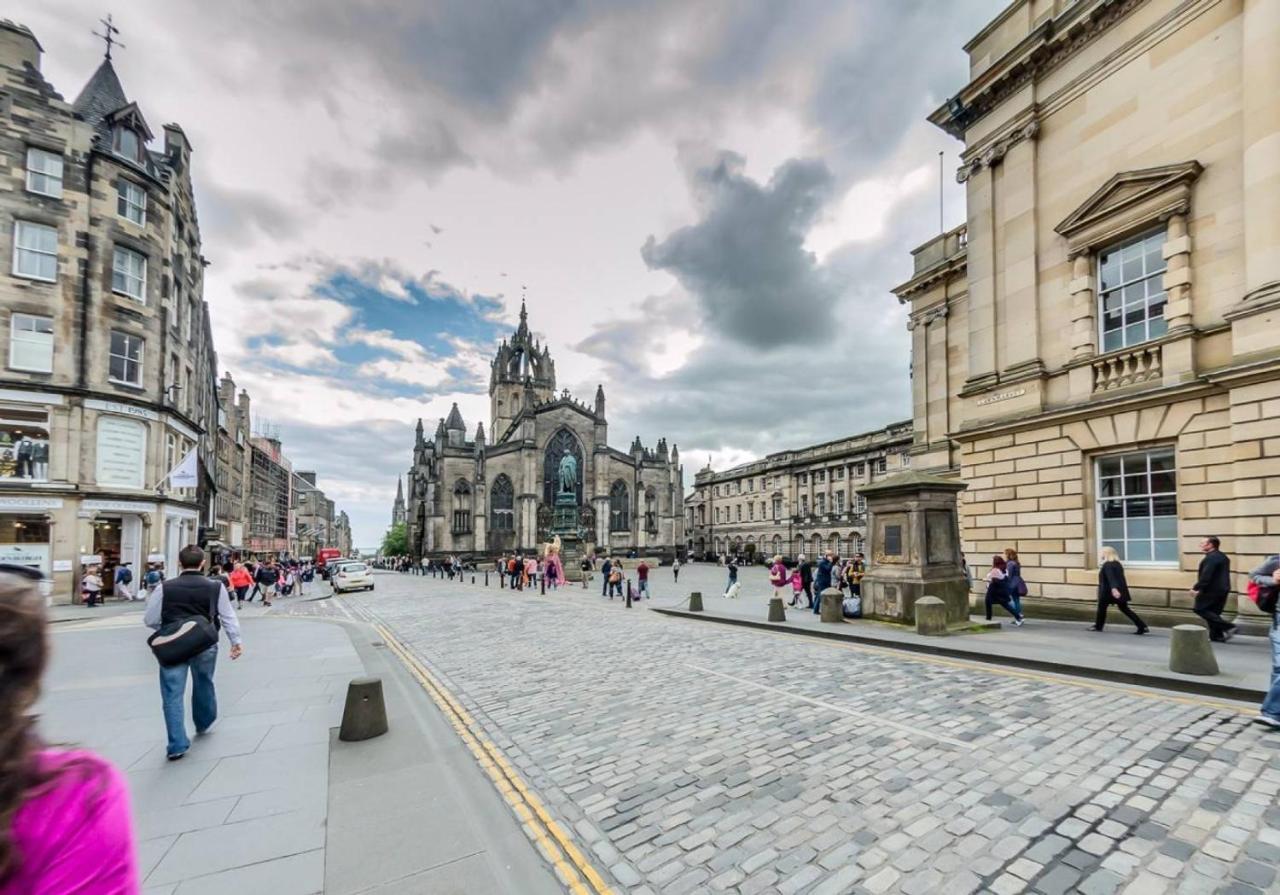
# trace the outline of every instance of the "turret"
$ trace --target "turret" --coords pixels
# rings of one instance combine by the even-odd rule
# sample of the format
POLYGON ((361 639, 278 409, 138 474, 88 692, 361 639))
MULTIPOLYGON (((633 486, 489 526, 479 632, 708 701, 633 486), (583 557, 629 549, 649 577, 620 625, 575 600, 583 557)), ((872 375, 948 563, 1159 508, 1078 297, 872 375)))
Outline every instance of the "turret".
POLYGON ((486 437, 483 423, 479 423, 478 422, 474 441, 477 453, 482 452, 486 445, 486 437))
POLYGON ((597 417, 604 418, 605 414, 605 397, 602 384, 598 384, 597 391, 595 397, 595 403, 594 412, 597 417))
POLYGON ((448 444, 452 447, 462 447, 465 443, 465 423, 455 401, 444 425, 448 444))

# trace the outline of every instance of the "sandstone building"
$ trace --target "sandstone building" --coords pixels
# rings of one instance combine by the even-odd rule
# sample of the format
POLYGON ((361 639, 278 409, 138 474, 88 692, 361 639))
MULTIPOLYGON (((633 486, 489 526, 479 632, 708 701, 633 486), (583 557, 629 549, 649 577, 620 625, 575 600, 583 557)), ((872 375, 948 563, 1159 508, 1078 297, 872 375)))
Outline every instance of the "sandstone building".
POLYGON ((217 427, 216 362, 203 293, 204 261, 191 181, 192 148, 178 124, 164 125, 160 144, 139 104, 128 99, 108 55, 73 101, 66 101, 41 74, 41 46, 30 30, 6 21, 0 23, 0 217, 0 254, 8 261, 0 280, 0 558, 38 566, 54 578, 55 600, 72 599, 83 563, 104 560, 107 579, 118 562, 131 561, 136 577, 150 555, 161 555, 175 568, 176 552, 212 523, 215 439, 204 437, 217 427), (165 477, 195 445, 199 453, 198 486, 171 488, 165 477))
POLYGON ((694 491, 685 501, 686 550, 691 557, 713 559, 728 555, 756 557, 780 554, 793 558, 803 553, 813 558, 830 548, 845 557, 864 550, 867 523, 865 502, 856 492, 857 488, 909 467, 913 425, 907 420, 877 430, 807 447, 771 454, 762 459, 719 472, 707 467, 695 474, 694 491))
POLYGON ((1241 587, 1246 569, 1276 549, 1280 532, 1280 52, 1280 2, 1257 0, 1017 0, 967 44, 971 79, 929 119, 965 143, 959 175, 967 190, 967 224, 916 249, 914 277, 893 291, 910 309, 913 362, 913 467, 959 475, 968 485, 961 507, 964 543, 974 565, 1007 545, 1019 549, 1034 611, 1070 613, 1095 599, 1098 548, 1112 545, 1122 554, 1137 601, 1173 617, 1188 609, 1201 536, 1220 534, 1241 587))
POLYGON ((604 391, 598 387, 592 407, 576 401, 566 389, 556 394, 555 367, 548 348, 533 339, 523 304, 519 324, 510 341, 502 342, 490 367, 490 443, 481 423, 470 440, 456 403, 447 419, 440 419, 433 439, 427 440, 421 419, 418 424, 406 506, 409 549, 412 556, 493 555, 516 550, 529 551, 548 539, 562 458, 571 455, 577 478, 575 496, 584 544, 605 551, 672 555, 684 543, 682 503, 683 485, 678 450, 661 438, 654 449, 645 448, 637 437, 627 452, 608 446, 604 391))

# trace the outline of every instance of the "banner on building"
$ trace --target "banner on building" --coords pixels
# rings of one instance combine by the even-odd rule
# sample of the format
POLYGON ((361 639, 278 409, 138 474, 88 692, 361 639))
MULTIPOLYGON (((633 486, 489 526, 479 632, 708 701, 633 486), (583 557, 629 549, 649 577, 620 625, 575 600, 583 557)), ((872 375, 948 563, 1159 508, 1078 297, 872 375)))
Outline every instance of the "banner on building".
POLYGON ((176 488, 196 488, 198 483, 198 465, 197 450, 193 447, 181 461, 169 472, 168 477, 171 487, 176 488))

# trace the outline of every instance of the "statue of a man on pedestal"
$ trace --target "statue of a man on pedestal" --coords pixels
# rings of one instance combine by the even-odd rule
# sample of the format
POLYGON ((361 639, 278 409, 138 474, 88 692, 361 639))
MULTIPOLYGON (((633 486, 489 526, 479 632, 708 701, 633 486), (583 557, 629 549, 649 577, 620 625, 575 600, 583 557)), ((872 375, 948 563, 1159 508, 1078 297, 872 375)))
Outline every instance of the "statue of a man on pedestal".
POLYGON ((576 494, 577 476, 577 462, 574 456, 566 450, 561 459, 558 466, 559 488, 559 494, 576 494))

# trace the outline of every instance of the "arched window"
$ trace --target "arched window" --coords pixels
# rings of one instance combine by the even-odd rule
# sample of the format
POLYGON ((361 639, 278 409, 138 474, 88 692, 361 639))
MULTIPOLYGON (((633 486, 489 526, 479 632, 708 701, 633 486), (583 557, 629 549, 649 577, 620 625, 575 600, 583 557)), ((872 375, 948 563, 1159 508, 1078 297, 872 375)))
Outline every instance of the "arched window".
POLYGON ((490 492, 491 511, 490 526, 493 532, 508 532, 514 530, 514 492, 512 482, 506 474, 501 474, 495 479, 490 492))
POLYGON ((462 479, 458 479, 453 490, 453 497, 452 534, 467 534, 471 532, 472 522, 472 494, 470 484, 462 479))
POLYGON ((629 494, 626 484, 622 480, 618 480, 613 483, 610 493, 610 532, 625 532, 630 530, 630 517, 629 494))

